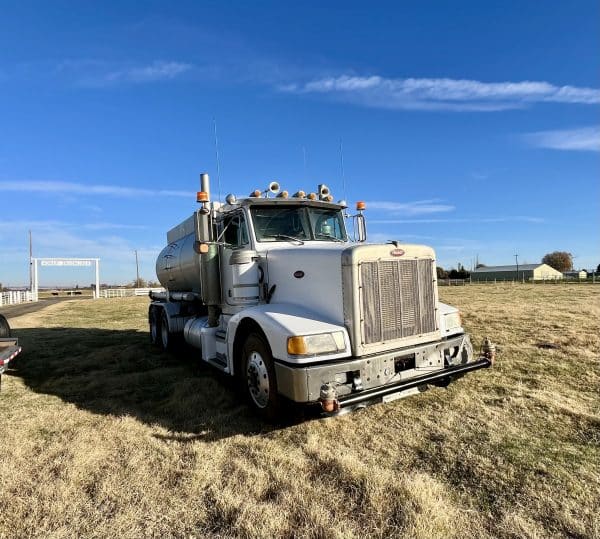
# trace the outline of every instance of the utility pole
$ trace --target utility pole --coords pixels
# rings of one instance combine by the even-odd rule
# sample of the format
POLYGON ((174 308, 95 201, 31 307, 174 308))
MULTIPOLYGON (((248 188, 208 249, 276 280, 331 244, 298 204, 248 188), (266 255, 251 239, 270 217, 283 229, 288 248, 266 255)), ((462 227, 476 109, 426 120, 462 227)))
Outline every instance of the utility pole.
POLYGON ((33 292, 33 266, 32 257, 33 259, 32 252, 32 234, 30 229, 29 232, 29 271, 30 283, 29 290, 33 292))
POLYGON ((520 255, 516 254, 515 253, 516 267, 516 279, 518 282, 519 278, 519 273, 518 256, 520 255))
POLYGON ((139 273, 138 252, 137 249, 136 251, 135 249, 136 268, 136 281, 135 286, 136 288, 139 287, 140 282, 139 273))

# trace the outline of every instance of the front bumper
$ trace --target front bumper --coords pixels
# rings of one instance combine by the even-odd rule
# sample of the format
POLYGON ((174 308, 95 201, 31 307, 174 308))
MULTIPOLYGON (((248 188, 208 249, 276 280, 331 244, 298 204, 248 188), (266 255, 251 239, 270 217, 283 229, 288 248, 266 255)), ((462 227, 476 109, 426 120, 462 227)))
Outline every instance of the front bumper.
POLYGON ((325 384, 331 384, 335 387, 340 406, 346 406, 430 383, 441 382, 454 376, 458 376, 473 370, 490 366, 491 362, 487 359, 473 361, 473 350, 468 335, 461 334, 440 341, 355 359, 341 360, 314 365, 294 365, 275 360, 275 369, 279 393, 291 400, 300 403, 310 403, 319 401, 321 386, 325 384))

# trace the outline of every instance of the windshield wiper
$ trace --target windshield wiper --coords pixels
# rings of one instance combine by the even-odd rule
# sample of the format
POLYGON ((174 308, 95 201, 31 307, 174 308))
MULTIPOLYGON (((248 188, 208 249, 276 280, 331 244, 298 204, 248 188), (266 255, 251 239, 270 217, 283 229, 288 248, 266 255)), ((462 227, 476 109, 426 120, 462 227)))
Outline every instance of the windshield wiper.
POLYGON ((317 238, 321 238, 321 237, 333 240, 339 242, 345 243, 345 241, 332 235, 319 233, 317 236, 317 238))
POLYGON ((295 241, 302 245, 305 243, 302 239, 293 236, 282 234, 273 234, 271 235, 267 235, 263 236, 266 237, 278 239, 286 239, 291 241, 295 241))

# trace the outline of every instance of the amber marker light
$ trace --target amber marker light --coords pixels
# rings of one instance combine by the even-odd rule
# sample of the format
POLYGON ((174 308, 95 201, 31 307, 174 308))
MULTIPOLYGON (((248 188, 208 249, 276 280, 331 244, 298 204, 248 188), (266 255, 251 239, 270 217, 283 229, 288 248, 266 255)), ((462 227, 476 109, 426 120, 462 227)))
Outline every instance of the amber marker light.
POLYGON ((286 199, 290 196, 289 195, 288 191, 284 190, 285 191, 281 191, 277 196, 278 198, 282 198, 286 199))
POLYGON ((364 201, 358 201, 356 204, 356 209, 357 211, 361 211, 366 209, 366 205, 364 201))
POLYGON ((261 191, 259 190, 254 190, 250 195, 251 198, 260 198, 261 196, 261 191))
POLYGON ((197 194, 197 202, 201 203, 210 201, 209 200, 208 193, 204 191, 198 191, 197 194))
POLYGON ((295 336, 293 337, 289 337, 287 343, 287 348, 288 354, 293 355, 307 355, 307 350, 306 343, 304 337, 300 336, 295 336))
POLYGON ((307 197, 310 200, 315 200, 317 199, 317 195, 314 193, 309 193, 307 197))

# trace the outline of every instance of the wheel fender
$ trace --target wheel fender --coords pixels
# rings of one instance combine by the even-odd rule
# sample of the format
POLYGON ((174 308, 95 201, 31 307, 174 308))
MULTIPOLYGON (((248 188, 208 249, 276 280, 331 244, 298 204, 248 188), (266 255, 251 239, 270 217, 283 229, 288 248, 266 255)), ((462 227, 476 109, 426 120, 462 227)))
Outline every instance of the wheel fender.
POLYGON ((234 358, 234 345, 238 330, 243 321, 250 319, 259 326, 267 340, 275 359, 302 364, 330 359, 349 357, 351 353, 349 336, 344 326, 320 319, 318 315, 297 305, 277 304, 266 304, 248 308, 236 314, 229 319, 227 334, 232 337, 228 339, 228 357, 234 358), (344 351, 332 354, 301 358, 287 355, 287 338, 296 335, 306 335, 338 331, 343 331, 346 348, 344 351))

